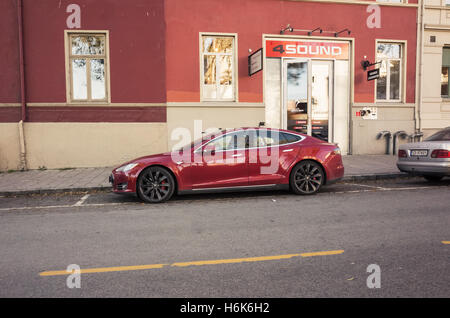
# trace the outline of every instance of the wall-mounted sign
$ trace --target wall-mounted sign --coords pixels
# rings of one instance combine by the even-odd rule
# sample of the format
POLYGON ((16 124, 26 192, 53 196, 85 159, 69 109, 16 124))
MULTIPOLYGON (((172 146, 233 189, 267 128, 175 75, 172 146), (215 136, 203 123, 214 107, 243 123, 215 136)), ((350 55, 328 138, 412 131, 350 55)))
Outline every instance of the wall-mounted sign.
POLYGON ((356 116, 358 117, 362 117, 362 119, 369 120, 377 120, 377 108, 375 107, 364 107, 364 108, 358 111, 356 111, 356 116))
POLYGON ((266 57, 294 57, 317 58, 329 58, 341 60, 345 60, 349 59, 349 43, 345 42, 308 41, 277 40, 266 40, 266 57))
POLYGON ((262 70, 263 66, 263 57, 262 48, 249 55, 248 58, 248 70, 249 76, 251 76, 256 73, 262 70))
POLYGON ((378 79, 380 74, 379 69, 375 69, 367 71, 367 80, 369 81, 373 80, 378 79))

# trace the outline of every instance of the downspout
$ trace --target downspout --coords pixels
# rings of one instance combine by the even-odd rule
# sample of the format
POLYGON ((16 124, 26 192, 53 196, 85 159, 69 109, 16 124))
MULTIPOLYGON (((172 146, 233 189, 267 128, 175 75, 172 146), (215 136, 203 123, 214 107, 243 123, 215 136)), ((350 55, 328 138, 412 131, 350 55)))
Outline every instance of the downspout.
POLYGON ((423 65, 423 61, 424 39, 424 25, 423 21, 424 13, 424 0, 419 0, 420 5, 419 6, 418 18, 417 31, 417 36, 418 40, 417 42, 416 57, 417 61, 416 66, 416 125, 416 132, 421 132, 422 128, 422 99, 423 65))
POLYGON ((19 130, 20 150, 20 170, 27 170, 26 153, 25 141, 24 132, 24 123, 26 120, 26 100, 25 77, 24 57, 23 42, 23 5, 22 0, 17 0, 18 31, 19 39, 19 67, 20 75, 21 97, 21 119, 18 125, 19 130))

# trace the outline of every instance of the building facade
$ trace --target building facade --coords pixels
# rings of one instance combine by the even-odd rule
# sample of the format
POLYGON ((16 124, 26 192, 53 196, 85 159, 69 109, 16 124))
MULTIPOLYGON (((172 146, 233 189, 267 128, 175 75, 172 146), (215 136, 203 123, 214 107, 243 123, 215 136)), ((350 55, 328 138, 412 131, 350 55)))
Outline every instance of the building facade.
POLYGON ((4 31, 0 41, 0 66, 2 70, 0 92, 0 170, 105 166, 115 165, 138 156, 167 151, 183 142, 179 131, 189 131, 193 139, 209 128, 228 128, 264 125, 302 132, 339 144, 344 154, 385 154, 386 140, 377 137, 381 131, 413 133, 419 128, 417 94, 417 62, 419 5, 417 0, 391 1, 302 0, 134 0, 130 1, 112 0, 5 0, 0 3, 0 27, 4 31), (368 71, 379 69, 370 79, 368 71))
POLYGON ((426 137, 439 129, 450 126, 450 96, 448 83, 448 79, 450 64, 450 1, 446 0, 423 0, 423 28, 419 36, 422 54, 419 62, 421 69, 420 83, 421 81, 420 98, 421 102, 419 106, 420 120, 419 126, 426 137))

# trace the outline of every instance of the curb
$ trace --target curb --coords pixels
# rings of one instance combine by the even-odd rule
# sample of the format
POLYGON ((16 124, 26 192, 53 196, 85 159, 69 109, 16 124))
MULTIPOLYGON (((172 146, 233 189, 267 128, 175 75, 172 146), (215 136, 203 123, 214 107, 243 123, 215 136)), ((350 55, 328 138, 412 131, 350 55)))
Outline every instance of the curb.
POLYGON ((400 178, 411 178, 415 177, 415 176, 405 173, 400 172, 398 173, 391 173, 373 174, 355 175, 345 176, 339 181, 361 181, 380 180, 384 180, 400 178))
POLYGON ((92 192, 103 191, 108 191, 106 190, 112 191, 112 186, 99 186, 97 187, 76 187, 72 188, 50 189, 44 189, 28 190, 6 191, 0 191, 0 197, 16 196, 27 195, 43 195, 47 194, 68 193, 92 192))
MULTIPOLYGON (((96 187, 76 187, 72 188, 50 189, 23 190, 13 191, 0 191, 0 196, 5 197, 11 196, 32 195, 43 195, 47 194, 68 193, 90 192, 103 191, 112 191, 112 186, 98 186, 96 187)), ((359 181, 382 180, 394 179, 399 178, 410 178, 415 177, 406 173, 383 173, 379 174, 373 174, 355 175, 345 176, 338 182, 359 181)))

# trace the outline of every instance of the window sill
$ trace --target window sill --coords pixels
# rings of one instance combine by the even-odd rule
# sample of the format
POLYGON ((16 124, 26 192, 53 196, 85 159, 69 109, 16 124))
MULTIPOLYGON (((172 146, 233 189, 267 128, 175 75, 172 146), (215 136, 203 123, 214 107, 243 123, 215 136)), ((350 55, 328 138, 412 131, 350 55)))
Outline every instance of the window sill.
POLYGON ((400 100, 396 101, 392 101, 386 100, 387 101, 382 100, 378 100, 374 103, 378 104, 395 105, 400 105, 405 104, 405 102, 400 100))
POLYGON ((66 105, 69 106, 106 106, 110 106, 111 104, 110 102, 106 101, 74 101, 72 102, 67 102, 66 105))
POLYGON ((203 99, 199 101, 202 103, 215 103, 219 104, 228 103, 238 103, 238 101, 236 100, 213 100, 215 99, 210 100, 206 99, 203 99))
POLYGON ((265 106, 263 102, 212 102, 202 101, 200 102, 167 102, 167 107, 185 107, 206 108, 264 108, 265 106))

